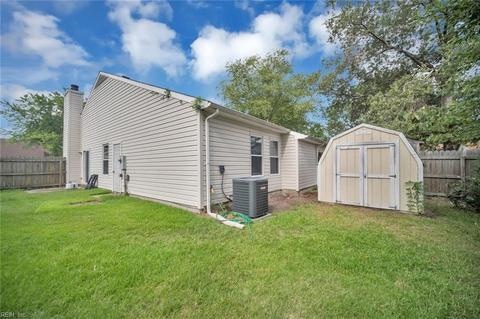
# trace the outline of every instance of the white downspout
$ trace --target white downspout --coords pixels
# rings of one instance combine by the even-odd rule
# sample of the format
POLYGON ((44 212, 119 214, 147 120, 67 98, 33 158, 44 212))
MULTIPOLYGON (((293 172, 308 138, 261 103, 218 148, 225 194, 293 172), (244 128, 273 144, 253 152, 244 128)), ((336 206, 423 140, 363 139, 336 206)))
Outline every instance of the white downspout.
POLYGON ((211 211, 211 187, 210 164, 210 149, 209 126, 209 120, 219 114, 219 109, 216 109, 216 111, 205 119, 205 128, 206 150, 206 181, 207 191, 206 189, 207 195, 207 204, 206 202, 207 210, 207 214, 213 217, 218 216, 217 214, 212 214, 211 211))
POLYGON ((219 113, 219 109, 216 109, 216 111, 205 119, 205 134, 206 156, 206 185, 207 187, 206 192, 207 201, 206 205, 207 209, 207 214, 212 217, 222 222, 223 224, 241 229, 245 228, 243 224, 238 223, 228 220, 222 216, 211 212, 211 190, 210 161, 210 149, 209 126, 209 120, 218 115, 219 113))

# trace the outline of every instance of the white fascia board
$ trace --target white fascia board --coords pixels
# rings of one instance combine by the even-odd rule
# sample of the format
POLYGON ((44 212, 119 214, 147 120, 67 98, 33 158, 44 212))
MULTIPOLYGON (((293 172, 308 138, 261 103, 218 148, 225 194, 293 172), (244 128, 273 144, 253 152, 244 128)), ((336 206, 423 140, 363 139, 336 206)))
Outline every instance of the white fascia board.
POLYGON ((290 131, 290 134, 294 136, 298 140, 304 141, 313 144, 320 145, 324 144, 322 143, 324 142, 319 139, 305 134, 294 131, 290 131))
POLYGON ((217 104, 211 102, 207 107, 202 107, 203 110, 207 110, 210 108, 217 109, 220 111, 220 115, 225 117, 251 125, 255 126, 275 132, 280 133, 288 133, 291 131, 286 128, 281 126, 258 118, 251 115, 240 112, 217 104))

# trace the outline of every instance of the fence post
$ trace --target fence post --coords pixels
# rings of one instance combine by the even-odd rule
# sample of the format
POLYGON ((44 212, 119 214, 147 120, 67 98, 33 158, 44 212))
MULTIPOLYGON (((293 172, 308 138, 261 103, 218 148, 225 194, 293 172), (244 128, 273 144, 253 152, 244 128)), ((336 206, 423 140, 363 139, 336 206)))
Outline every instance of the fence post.
POLYGON ((60 158, 59 161, 59 188, 63 187, 62 186, 62 166, 63 158, 60 158))
POLYGON ((464 148, 462 148, 460 156, 460 171, 461 181, 464 182, 466 178, 466 149, 464 148))

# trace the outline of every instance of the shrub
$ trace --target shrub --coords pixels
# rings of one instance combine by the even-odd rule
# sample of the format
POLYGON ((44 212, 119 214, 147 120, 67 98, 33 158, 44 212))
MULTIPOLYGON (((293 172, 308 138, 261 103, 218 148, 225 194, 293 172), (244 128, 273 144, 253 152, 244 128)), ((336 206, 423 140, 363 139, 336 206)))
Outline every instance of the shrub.
POLYGON ((451 188, 449 192, 448 197, 451 202, 455 207, 463 209, 470 210, 475 212, 480 213, 480 163, 477 163, 477 165, 473 175, 464 181, 454 184, 451 188))
POLYGON ((407 207, 408 207, 410 211, 417 213, 419 215, 423 215, 424 211, 424 207, 423 203, 424 199, 423 184, 422 182, 409 181, 406 183, 407 195, 408 198, 407 203, 407 207))

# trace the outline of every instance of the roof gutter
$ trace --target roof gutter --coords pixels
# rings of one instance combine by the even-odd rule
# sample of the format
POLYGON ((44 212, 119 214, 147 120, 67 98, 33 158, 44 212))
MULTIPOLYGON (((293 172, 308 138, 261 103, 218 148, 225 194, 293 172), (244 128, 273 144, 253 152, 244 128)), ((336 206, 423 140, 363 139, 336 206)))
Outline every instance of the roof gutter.
POLYGON ((286 128, 276 124, 258 118, 251 115, 228 108, 211 102, 208 106, 201 108, 204 110, 220 110, 223 117, 244 123, 251 126, 258 127, 265 129, 265 128, 277 133, 288 133, 291 131, 286 128))

